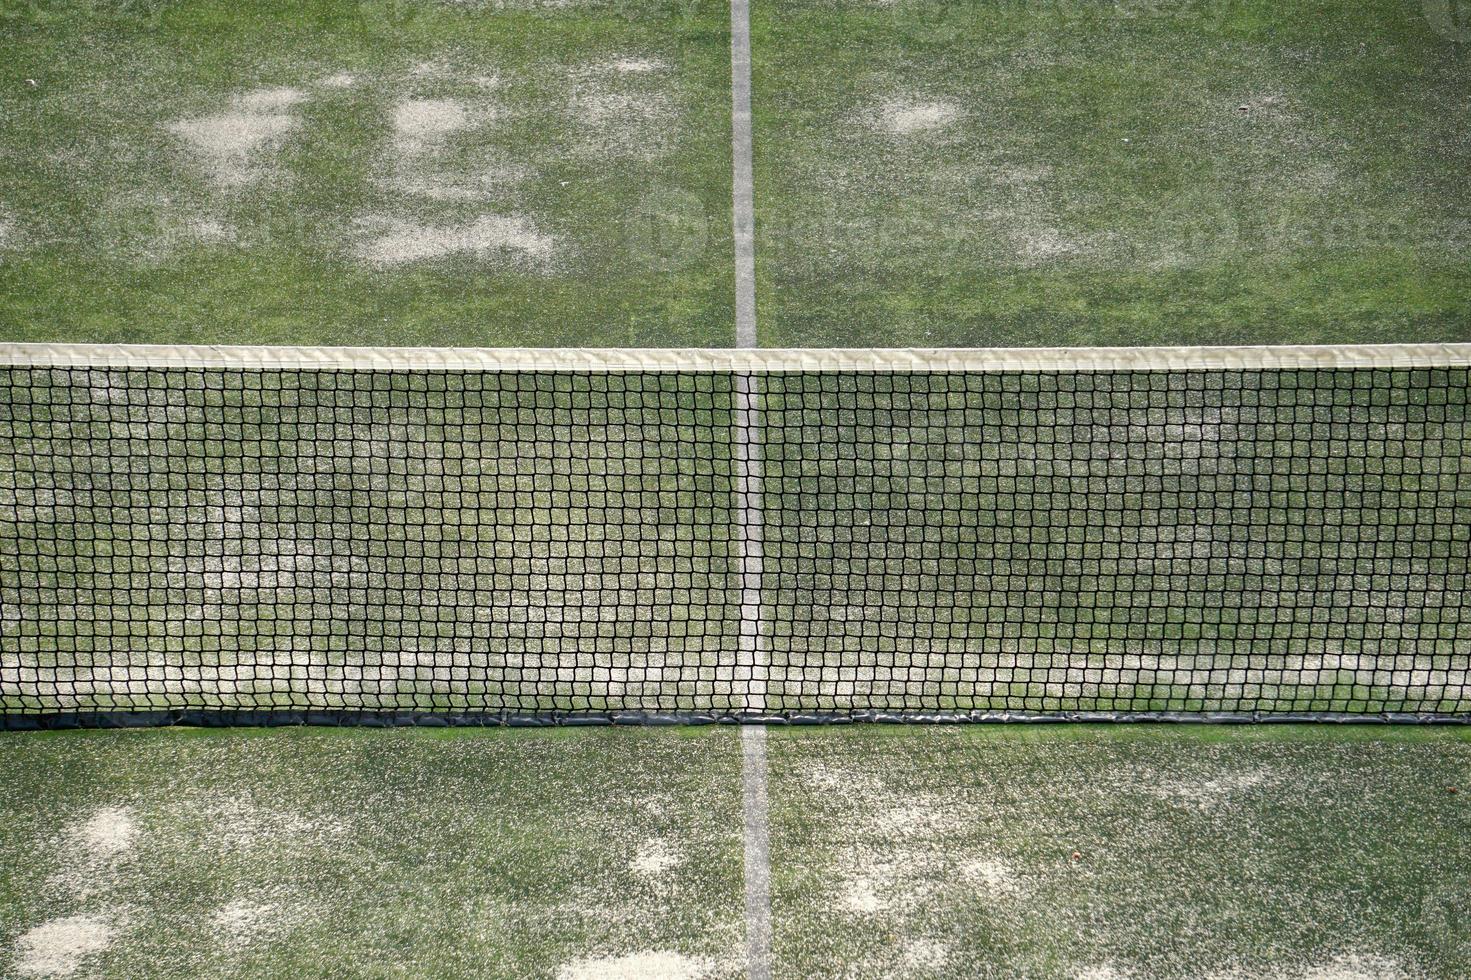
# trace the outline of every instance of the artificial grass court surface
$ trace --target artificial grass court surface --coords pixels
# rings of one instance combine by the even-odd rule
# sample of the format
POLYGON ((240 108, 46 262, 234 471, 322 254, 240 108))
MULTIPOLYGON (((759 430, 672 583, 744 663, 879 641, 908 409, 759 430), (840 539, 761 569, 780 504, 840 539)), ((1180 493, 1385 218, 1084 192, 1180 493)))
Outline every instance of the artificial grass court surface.
POLYGON ((420 731, 240 730, 154 731, 0 738, 0 975, 36 977, 319 976, 600 976, 606 961, 644 952, 649 968, 707 961, 731 976, 741 941, 740 761, 737 732, 420 731))
POLYGON ((1000 2, 773 0, 752 5, 758 308, 766 346, 983 346, 1373 342, 1471 339, 1471 183, 1471 55, 1461 31, 1418 0, 1166 2, 1000 2))
MULTIPOLYGON (((732 343, 729 7, 710 0, 505 0, 459 3, 417 0, 209 3, 202 0, 0 0, 0 336, 5 340, 619 346, 727 345, 732 343)), ((1364 342, 1470 340, 1471 56, 1443 0, 1330 0, 1320 3, 980 2, 773 0, 752 6, 759 337, 765 346, 1364 342)))
POLYGON ((282 2, 0 0, 0 114, 0 338, 92 342, 593 346, 724 346, 731 337, 728 7, 712 0, 640 0, 556 6, 530 0, 478 5, 389 0, 282 2))
MULTIPOLYGON (((0 968, 15 976, 740 976, 743 942, 738 733, 730 728, 562 730, 165 730, 6 735, 0 752, 0 968)), ((769 739, 775 976, 904 976, 1316 978, 1459 977, 1471 970, 1471 814, 1471 731, 1376 727, 1050 727, 775 729, 769 739)))

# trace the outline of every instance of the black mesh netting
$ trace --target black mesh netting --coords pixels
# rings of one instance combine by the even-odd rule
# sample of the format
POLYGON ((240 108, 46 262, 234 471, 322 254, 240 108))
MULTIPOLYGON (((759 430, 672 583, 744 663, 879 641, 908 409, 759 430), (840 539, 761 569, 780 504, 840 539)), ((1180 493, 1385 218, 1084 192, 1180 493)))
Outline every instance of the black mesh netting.
POLYGON ((56 368, 0 368, 0 711, 8 720, 256 712, 463 717, 989 716, 1093 712, 1129 715, 1380 713, 1471 717, 1471 628, 1466 587, 1471 541, 1470 385, 1466 368, 988 373, 628 373, 56 368))

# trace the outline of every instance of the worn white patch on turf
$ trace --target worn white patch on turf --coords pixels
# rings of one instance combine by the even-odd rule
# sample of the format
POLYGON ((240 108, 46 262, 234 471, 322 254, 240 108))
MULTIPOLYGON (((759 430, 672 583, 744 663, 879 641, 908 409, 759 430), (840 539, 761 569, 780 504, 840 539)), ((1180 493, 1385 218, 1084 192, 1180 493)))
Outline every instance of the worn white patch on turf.
POLYGON ((198 242, 209 244, 223 244, 232 242, 237 239, 237 232, 233 227, 215 219, 203 218, 191 221, 186 226, 187 234, 198 242))
POLYGON ((167 124, 165 128, 185 143, 204 167, 216 184, 226 188, 236 188, 254 181, 269 173, 270 169, 264 157, 300 125, 300 119, 293 109, 307 96, 298 89, 282 87, 255 90, 237 95, 228 110, 212 115, 183 119, 167 124))
POLYGON ((922 937, 918 937, 906 941, 901 948, 901 958, 906 975, 921 976, 933 976, 943 970, 950 958, 950 950, 946 945, 933 939, 922 937))
POLYGON ((319 80, 316 84, 321 88, 332 89, 343 89, 350 88, 357 84, 358 78, 354 73, 344 72, 331 75, 319 80))
POLYGON ((655 838, 645 842, 629 863, 630 870, 642 875, 653 876, 662 874, 684 863, 684 857, 679 854, 664 840, 655 838))
POLYGON ((841 892, 841 903, 844 908, 853 913, 866 915, 875 913, 883 909, 884 903, 872 881, 864 876, 845 882, 841 892))
MULTIPOLYGON (((832 870, 836 884, 833 903, 844 914, 859 918, 882 915, 894 920, 907 920, 928 908, 946 906, 956 902, 987 901, 998 916, 1029 892, 1029 883, 997 854, 953 843, 964 839, 974 814, 941 794, 918 794, 912 802, 871 811, 860 817, 850 818, 851 832, 832 870)), ((856 782, 825 766, 821 783, 808 782, 807 791, 826 796, 850 795, 856 782)), ((903 949, 893 951, 904 957, 903 949)))
MULTIPOLYGON (((399 101, 392 110, 393 135, 388 163, 391 171, 379 181, 389 192, 438 201, 488 200, 504 189, 530 176, 530 169, 508 158, 488 136, 478 135, 474 138, 475 162, 450 165, 446 149, 464 150, 463 141, 456 143, 455 136, 486 125, 500 116, 501 108, 488 102, 482 92, 463 98, 410 98, 399 101)), ((479 79, 480 87, 495 87, 495 79, 479 79)))
POLYGON ((992 858, 979 858, 966 863, 959 868, 961 878, 968 884, 990 897, 1011 896, 1018 894, 1020 886, 1020 879, 1013 869, 1003 862, 992 858))
POLYGON ((168 209, 160 213, 152 227, 144 227, 147 223, 142 220, 136 234, 128 232, 114 243, 118 254, 126 254, 144 265, 165 261, 182 248, 217 247, 238 244, 240 240, 239 232, 233 225, 198 209, 187 212, 174 201, 161 198, 157 203, 166 205, 168 209))
POLYGON ((1130 974, 1111 965, 1103 964, 1090 966, 1075 974, 1075 980, 1128 980, 1130 974))
POLYGON ((77 915, 51 920, 22 934, 16 944, 15 972, 21 976, 64 977, 75 973, 88 958, 104 951, 110 946, 116 934, 116 928, 102 917, 91 915, 77 915))
POLYGON ((898 804, 874 813, 871 822, 871 828, 884 836, 897 839, 943 837, 960 829, 960 818, 945 806, 945 801, 926 796, 908 804, 898 804))
POLYGON ((623 73, 646 73, 666 70, 668 65, 660 59, 629 57, 616 60, 609 64, 610 69, 623 73))
POLYGON ((1088 251, 1086 243, 1071 237, 1055 227, 1038 225, 1027 229, 1017 229, 1011 235, 1017 246, 1019 254, 1026 264, 1035 264, 1078 255, 1088 251))
POLYGON ((694 980, 707 974, 711 968, 710 961, 667 951, 652 951, 617 956, 584 958, 563 966, 557 971, 558 980, 694 980))
POLYGON ((515 215, 484 215, 470 222, 450 225, 432 225, 386 217, 362 222, 372 236, 358 246, 356 253, 360 259, 375 266, 388 267, 458 255, 486 258, 498 257, 506 264, 536 271, 547 271, 551 266, 556 246, 555 240, 537 229, 529 219, 515 215))
POLYGON ((483 168, 477 173, 434 172, 410 167, 401 168, 401 174, 386 184, 389 189, 408 196, 443 202, 462 202, 487 201, 509 187, 526 179, 532 172, 515 164, 503 162, 483 168))
POLYGON ((121 864, 129 858, 137 835, 137 828, 128 810, 120 807, 105 807, 94 811, 85 819, 74 822, 65 828, 56 843, 61 869, 49 879, 52 886, 80 901, 116 885, 121 864))
POLYGON ((1336 956, 1328 963, 1311 967, 1301 975, 1301 980, 1404 980, 1408 975, 1405 969, 1394 960, 1378 955, 1363 955, 1350 953, 1336 956))
POLYGON ((280 910, 272 904, 253 902, 244 899, 234 901, 216 910, 210 918, 217 944, 232 947, 244 945, 275 931, 279 923, 280 910))
POLYGON ((893 101, 882 106, 870 117, 870 125, 882 131, 897 135, 909 135, 942 129, 956 120, 960 115, 958 107, 951 103, 936 101, 893 101))
POLYGON ((127 852, 131 847, 137 832, 134 822, 126 809, 117 807, 99 808, 84 822, 72 828, 68 835, 84 847, 91 858, 102 860, 115 858, 127 852))
POLYGON ((442 139, 471 125, 471 118, 462 102, 449 99, 406 99, 399 102, 393 109, 393 125, 400 148, 417 150, 425 143, 442 139))
POLYGON ((1028 267, 1083 255, 1093 250, 1093 243, 1082 236, 1064 230, 1055 213, 1055 169, 1049 165, 1018 166, 1011 164, 987 165, 978 175, 995 186, 989 204, 981 213, 1009 243, 1011 251, 1020 264, 1028 267))
POLYGON ((248 112, 280 112, 295 106, 306 99, 306 94, 299 89, 284 86, 257 89, 241 94, 238 98, 239 106, 248 112))
POLYGON ((1180 779, 1167 782, 1149 788, 1150 793, 1165 800, 1195 809, 1206 810, 1228 803, 1234 798, 1267 782, 1271 773, 1265 770, 1257 770, 1231 773, 1208 779, 1180 779))
POLYGON ((1291 182, 1302 190, 1330 191, 1344 181, 1335 161, 1348 147, 1341 137, 1328 135, 1315 125, 1312 114, 1303 101, 1279 86, 1241 94, 1212 92, 1201 103, 1202 123, 1232 142, 1253 149, 1259 148, 1271 153, 1279 163, 1274 178, 1291 182), (1282 149, 1291 151, 1284 157, 1282 149))
POLYGON ((908 916, 935 899, 936 890, 959 881, 946 860, 932 856, 927 849, 900 849, 896 858, 891 858, 894 848, 877 846, 865 848, 854 855, 853 862, 860 870, 846 872, 839 894, 841 907, 854 915, 870 915, 880 912, 908 916))

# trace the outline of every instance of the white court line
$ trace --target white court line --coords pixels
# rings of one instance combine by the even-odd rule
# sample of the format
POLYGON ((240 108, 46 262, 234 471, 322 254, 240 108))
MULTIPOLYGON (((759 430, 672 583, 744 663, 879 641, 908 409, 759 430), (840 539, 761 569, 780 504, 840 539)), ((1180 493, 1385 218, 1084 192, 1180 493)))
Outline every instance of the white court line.
MULTIPOLYGON (((741 610, 737 678, 749 667, 749 679, 745 686, 745 712, 765 713, 766 666, 761 655, 761 580, 763 559, 762 478, 758 379, 749 374, 736 374, 733 389, 733 446, 738 539, 741 553, 741 610)), ((731 0, 732 192, 735 289, 736 347, 748 349, 758 346, 755 310, 754 244, 754 198, 752 172, 751 59, 748 0, 731 0)), ((742 729, 742 772, 746 949, 747 976, 752 980, 768 980, 771 976, 770 878, 767 779, 766 730, 755 723, 742 729)))
POLYGON ((743 728, 742 751, 744 833, 744 862, 747 976, 752 980, 771 980, 770 866, 768 820, 766 730, 762 725, 748 725, 743 728))
POLYGON ((751 60, 749 21, 749 0, 731 0, 732 143, 733 163, 733 226, 736 290, 736 347, 753 348, 758 346, 755 312, 754 235, 754 203, 752 155, 751 60))

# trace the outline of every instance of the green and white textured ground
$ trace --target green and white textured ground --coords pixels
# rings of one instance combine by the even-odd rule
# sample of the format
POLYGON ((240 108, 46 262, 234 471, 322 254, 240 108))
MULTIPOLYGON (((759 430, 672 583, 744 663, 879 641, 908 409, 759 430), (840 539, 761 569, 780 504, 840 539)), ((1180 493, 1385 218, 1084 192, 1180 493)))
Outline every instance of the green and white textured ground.
POLYGON ((1471 234, 1471 80, 1465 39, 1416 2, 1279 3, 1272 0, 1139 0, 946 3, 940 0, 777 0, 752 6, 759 298, 764 345, 989 346, 1409 341, 1471 339, 1467 257, 1471 234))
MULTIPOLYGON (((439 345, 729 345, 733 337, 729 8, 704 0, 0 1, 0 340, 439 345)), ((752 11, 758 336, 767 346, 1471 340, 1471 61, 1458 5, 1440 0, 958 3, 758 0, 752 11)), ((740 739, 728 728, 672 731, 170 731, 7 734, 0 743, 0 973, 9 976, 360 976, 737 977, 745 970, 740 739)), ((1471 976, 1471 742, 1458 730, 1066 728, 790 730, 768 740, 775 975, 1369 980, 1471 976)), ((307 547, 303 553, 216 556, 214 594, 378 587, 385 572, 307 547)), ((68 682, 200 692, 204 659, 155 662, 191 609, 221 600, 176 590, 168 571, 156 585, 168 598, 114 677, 82 663, 68 682)), ((658 549, 619 556, 633 591, 673 589, 658 549)), ((14 520, 76 530, 75 499, 34 500, 14 520)), ((0 652, 9 677, 57 637, 33 633, 0 652)), ((1320 662, 1330 692, 1383 685, 1332 659, 1320 662)), ((145 557, 193 558, 189 534, 132 542, 145 557)), ((656 472, 638 492, 687 494, 688 474, 656 472)), ((574 657, 555 665, 573 685, 612 680, 574 657)), ((838 657, 817 678, 822 696, 841 696, 838 657)), ((98 554, 155 587, 110 541, 98 554)), ((127 412, 102 382, 88 410, 127 412)), ((738 590, 730 587, 713 637, 725 641, 738 590)), ((650 672, 646 637, 623 652, 650 672)), ((420 678, 417 651, 393 665, 420 678)), ((372 451, 358 471, 372 497, 372 451)))
MULTIPOLYGON (((526 345, 726 345, 732 341, 729 9, 717 0, 323 0, 218 4, 187 0, 3 0, 0 4, 0 338, 25 340, 526 345)), ((1466 29, 1447 0, 1336 0, 1324 3, 1051 0, 950 3, 927 0, 771 0, 752 7, 758 305, 763 345, 943 345, 1466 340, 1471 319, 1471 86, 1466 29)))
MULTIPOLYGON (((733 730, 296 730, 31 733, 0 739, 0 974, 19 977, 314 976, 717 978, 743 974, 738 735, 733 730)), ((1210 978, 1245 980, 1388 980, 1463 977, 1471 967, 1471 810, 1471 743, 1464 732, 1372 729, 1071 728, 815 729, 774 732, 769 744, 775 976, 845 977, 1210 978)))
POLYGON ((11 340, 308 343, 431 345, 715 345, 730 337, 728 9, 720 3, 665 0, 616 4, 313 2, 99 4, 8 0, 0 5, 5 133, 0 142, 0 334, 11 340))

